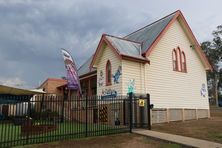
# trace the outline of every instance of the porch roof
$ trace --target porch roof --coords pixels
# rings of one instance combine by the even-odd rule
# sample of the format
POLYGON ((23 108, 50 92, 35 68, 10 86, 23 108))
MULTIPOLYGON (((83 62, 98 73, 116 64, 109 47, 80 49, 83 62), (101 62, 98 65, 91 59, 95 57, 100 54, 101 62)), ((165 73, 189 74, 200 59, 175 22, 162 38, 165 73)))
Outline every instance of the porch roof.
POLYGON ((91 68, 90 70, 90 66, 93 56, 94 55, 90 56, 90 58, 84 63, 80 66, 78 70, 78 74, 80 77, 91 72, 96 72, 96 69, 95 68, 91 68))

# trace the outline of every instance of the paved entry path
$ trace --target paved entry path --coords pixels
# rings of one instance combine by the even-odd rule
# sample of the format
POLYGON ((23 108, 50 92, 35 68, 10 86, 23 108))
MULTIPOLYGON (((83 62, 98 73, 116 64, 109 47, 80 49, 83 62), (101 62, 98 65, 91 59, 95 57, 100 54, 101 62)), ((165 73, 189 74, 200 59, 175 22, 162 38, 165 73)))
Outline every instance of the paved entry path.
POLYGON ((222 148, 222 144, 217 143, 204 140, 202 140, 194 138, 182 136, 176 135, 165 133, 164 133, 153 131, 141 129, 135 129, 137 130, 133 130, 133 133, 146 136, 155 138, 172 142, 184 145, 193 147, 208 148, 222 148))

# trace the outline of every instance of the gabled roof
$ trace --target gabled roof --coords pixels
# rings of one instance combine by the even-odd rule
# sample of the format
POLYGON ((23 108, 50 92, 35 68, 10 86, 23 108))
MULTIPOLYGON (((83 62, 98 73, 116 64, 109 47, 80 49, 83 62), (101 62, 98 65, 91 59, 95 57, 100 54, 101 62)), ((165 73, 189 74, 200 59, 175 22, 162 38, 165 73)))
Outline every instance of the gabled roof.
POLYGON ((118 50, 120 55, 126 55, 137 58, 145 59, 146 58, 142 57, 141 52, 141 44, 137 42, 124 39, 109 35, 107 35, 105 36, 107 40, 111 43, 114 48, 118 50))
POLYGON ((116 55, 120 58, 129 60, 129 59, 133 60, 137 62, 145 63, 149 63, 149 61, 147 58, 143 57, 140 51, 141 49, 141 44, 137 42, 128 40, 126 39, 113 36, 105 34, 103 34, 100 41, 95 53, 92 59, 92 61, 90 65, 90 68, 93 68, 94 63, 97 56, 102 49, 102 47, 101 49, 103 43, 106 43, 116 55))
POLYGON ((145 53, 156 39, 159 35, 166 27, 169 23, 174 17, 177 13, 177 11, 160 19, 138 30, 124 37, 126 39, 139 42, 142 44, 141 50, 142 48, 142 53, 145 53))
POLYGON ((90 66, 92 68, 94 64, 95 60, 95 58, 100 51, 101 49, 102 43, 104 42, 109 46, 111 47, 115 54, 121 58, 132 59, 133 59, 139 62, 144 62, 149 60, 144 57, 148 57, 156 45, 172 24, 178 19, 181 23, 186 33, 192 44, 194 44, 196 48, 195 49, 201 60, 205 66, 206 70, 211 70, 212 68, 208 60, 205 56, 200 46, 192 32, 189 26, 181 12, 181 11, 178 10, 160 19, 155 22, 148 25, 128 35, 123 38, 116 37, 104 34, 103 34, 99 44, 95 53, 92 59, 90 66))
POLYGON ((124 38, 135 41, 140 42, 141 42, 142 46, 142 51, 145 56, 148 57, 152 50, 162 37, 169 28, 174 22, 174 21, 178 19, 182 25, 185 32, 192 43, 195 47, 195 49, 198 55, 205 66, 206 70, 212 70, 212 67, 202 50, 199 44, 192 31, 182 13, 180 10, 178 10, 174 12, 157 21, 138 30, 124 37, 124 38))
POLYGON ((91 68, 90 70, 90 66, 93 56, 93 54, 88 60, 79 67, 78 71, 78 75, 81 76, 82 76, 89 73, 94 72, 97 70, 95 68, 91 68))
MULTIPOLYGON (((123 38, 116 37, 109 35, 104 34, 101 39, 101 41, 104 36, 105 40, 109 42, 115 50, 115 53, 119 54, 119 55, 127 57, 127 59, 132 58, 134 58, 138 60, 144 60, 148 61, 148 59, 143 56, 143 55, 156 39, 159 35, 166 27, 173 18, 177 15, 177 11, 159 20, 140 29, 130 34, 123 38)), ((92 67, 94 61, 94 57, 93 56, 91 67, 92 67)), ((100 47, 98 45, 98 47, 97 49, 100 47)), ((97 51, 95 52, 98 53, 97 51)))

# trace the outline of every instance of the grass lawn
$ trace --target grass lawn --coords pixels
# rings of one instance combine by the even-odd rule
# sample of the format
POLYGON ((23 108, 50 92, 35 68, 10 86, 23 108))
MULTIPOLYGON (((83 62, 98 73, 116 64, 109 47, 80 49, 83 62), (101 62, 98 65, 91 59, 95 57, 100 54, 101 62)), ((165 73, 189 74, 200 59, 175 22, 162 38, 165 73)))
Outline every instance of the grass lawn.
MULTIPOLYGON (((12 124, 0 124, 0 148, 1 146, 1 142, 12 141, 16 141, 12 143, 15 145, 19 145, 27 143, 37 143, 54 141, 74 138, 78 138, 85 137, 86 131, 86 125, 84 124, 72 122, 63 122, 65 123, 61 123, 57 124, 57 127, 55 131, 50 132, 38 135, 34 135, 30 136, 28 142, 25 136, 21 136, 21 126, 16 126, 12 124)), ((113 127, 105 125, 106 124, 88 124, 87 128, 88 134, 88 136, 96 136, 100 135, 109 134, 126 130, 126 127, 117 126, 113 127)), ((41 122, 40 124, 41 124, 45 122, 41 122)))
POLYGON ((152 130, 168 133, 180 135, 197 138, 212 141, 222 143, 222 108, 220 109, 212 109, 211 112, 211 118, 209 119, 205 119, 193 120, 182 122, 174 122, 161 124, 155 125, 152 126, 152 130))
MULTIPOLYGON (((69 148, 74 147, 79 148, 77 147, 86 148, 126 148, 153 148, 182 148, 182 146, 177 144, 168 143, 168 142, 151 139, 150 138, 134 134, 126 133, 124 134, 118 134, 106 136, 94 137, 87 138, 81 139, 70 140, 53 142, 49 143, 39 144, 29 145, 22 147, 22 148, 69 148)), ((21 148, 21 147, 17 147, 15 148, 21 148)))

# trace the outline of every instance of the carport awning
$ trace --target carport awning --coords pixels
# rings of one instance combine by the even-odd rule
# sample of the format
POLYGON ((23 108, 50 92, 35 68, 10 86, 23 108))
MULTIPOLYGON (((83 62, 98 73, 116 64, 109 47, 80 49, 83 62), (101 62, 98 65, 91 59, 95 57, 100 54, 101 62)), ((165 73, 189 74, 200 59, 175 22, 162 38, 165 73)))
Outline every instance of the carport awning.
POLYGON ((16 88, 8 86, 0 85, 0 104, 13 104, 21 102, 26 102, 30 100, 33 95, 38 94, 44 94, 45 92, 38 90, 31 90, 16 88))
POLYGON ((8 86, 0 85, 0 94, 16 95, 32 95, 39 94, 43 94, 46 92, 37 90, 32 90, 17 88, 8 86))
POLYGON ((0 94, 0 104, 14 104, 23 102, 27 102, 34 96, 32 95, 16 95, 4 94, 0 94))

